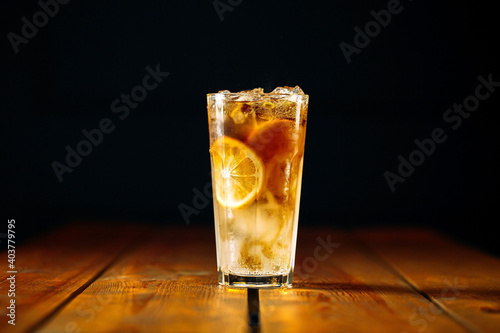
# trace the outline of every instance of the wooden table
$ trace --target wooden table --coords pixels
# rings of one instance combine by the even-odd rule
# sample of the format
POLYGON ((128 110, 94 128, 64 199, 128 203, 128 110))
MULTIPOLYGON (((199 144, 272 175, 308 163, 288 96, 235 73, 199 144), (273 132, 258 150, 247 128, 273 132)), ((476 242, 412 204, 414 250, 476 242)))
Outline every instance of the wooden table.
MULTIPOLYGON (((413 229, 344 231, 327 229, 299 228, 294 287, 290 289, 250 290, 225 288, 217 284, 214 230, 190 226, 171 228, 126 225, 88 224, 72 224, 16 248, 16 326, 8 324, 7 307, 9 303, 7 274, 2 270, 0 301, 0 332, 309 332, 500 332, 500 260, 452 241, 431 231, 413 229)), ((6 261, 7 254, 2 251, 2 261, 6 261)))

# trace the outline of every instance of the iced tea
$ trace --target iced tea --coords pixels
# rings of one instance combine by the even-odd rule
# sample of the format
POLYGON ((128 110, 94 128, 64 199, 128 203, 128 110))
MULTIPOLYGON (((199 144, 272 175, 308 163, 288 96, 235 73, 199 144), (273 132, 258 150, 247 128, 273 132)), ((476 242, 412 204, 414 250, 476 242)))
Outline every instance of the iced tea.
POLYGON ((211 161, 219 284, 250 287, 290 286, 292 282, 298 220, 308 99, 299 87, 280 87, 269 93, 264 93, 261 88, 235 93, 227 91, 207 95, 208 107, 211 161))

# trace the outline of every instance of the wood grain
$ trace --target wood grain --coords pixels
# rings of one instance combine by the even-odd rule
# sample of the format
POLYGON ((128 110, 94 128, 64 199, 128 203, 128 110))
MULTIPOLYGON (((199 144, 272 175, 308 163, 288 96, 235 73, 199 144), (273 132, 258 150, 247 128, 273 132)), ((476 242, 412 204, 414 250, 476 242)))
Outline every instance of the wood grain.
POLYGON ((6 305, 10 301, 6 293, 9 288, 6 278, 9 274, 2 272, 0 286, 0 319, 0 332, 24 332, 30 330, 61 306, 103 270, 125 249, 137 232, 137 227, 100 229, 98 224, 87 225, 80 224, 69 226, 25 245, 21 245, 16 248, 16 297, 16 326, 7 324, 6 305))
POLYGON ((216 269, 215 239, 213 230, 200 230, 193 227, 183 229, 156 229, 151 231, 151 236, 146 244, 142 244, 129 253, 115 264, 72 302, 55 318, 42 328, 39 332, 67 332, 69 327, 71 332, 247 332, 247 322, 246 289, 226 289, 218 285, 216 269))
MULTIPOLYGON (((291 289, 266 289, 254 294, 247 305, 247 290, 221 287, 217 282, 214 232, 212 228, 204 229, 188 226, 182 228, 134 227, 102 227, 95 225, 75 225, 45 237, 18 249, 18 290, 17 305, 19 325, 6 327, 6 321, 0 322, 2 332, 172 332, 315 332, 393 332, 397 333, 466 332, 498 332, 500 312, 500 260, 452 242, 437 234, 417 230, 341 232, 329 229, 300 229, 299 234, 294 285, 291 289), (253 330, 249 328, 249 310, 252 316, 253 330)), ((2 278, 0 300, 6 304, 5 274, 2 278)))
POLYGON ((463 332, 467 331, 444 313, 438 313, 439 309, 416 291, 404 281, 373 258, 373 254, 347 234, 330 230, 308 232, 300 229, 297 254, 296 271, 302 271, 302 276, 296 275, 294 289, 276 290, 263 290, 260 294, 262 325, 266 332, 398 332, 416 332, 418 321, 425 320, 424 313, 436 313, 432 321, 428 321, 425 332, 463 332), (329 254, 322 247, 319 237, 327 244, 329 236, 331 241, 340 245, 329 254))
POLYGON ((396 230, 382 230, 362 231, 358 232, 359 237, 380 255, 394 270, 437 304, 452 317, 473 332, 500 332, 500 260, 493 257, 457 243, 430 231, 398 229, 396 230))

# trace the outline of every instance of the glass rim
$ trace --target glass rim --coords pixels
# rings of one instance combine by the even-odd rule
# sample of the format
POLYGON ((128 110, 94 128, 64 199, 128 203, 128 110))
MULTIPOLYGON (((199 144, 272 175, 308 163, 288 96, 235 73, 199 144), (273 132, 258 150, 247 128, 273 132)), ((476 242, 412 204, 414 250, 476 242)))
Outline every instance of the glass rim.
POLYGON ((259 93, 231 92, 229 93, 220 92, 216 93, 206 93, 207 98, 211 99, 217 96, 223 96, 224 99, 230 98, 245 97, 257 97, 257 100, 250 100, 247 102, 254 102, 268 98, 284 99, 289 98, 301 98, 298 100, 309 100, 309 95, 305 94, 288 94, 284 93, 280 94, 272 93, 259 93))
POLYGON ((207 93, 208 97, 217 95, 230 96, 244 96, 248 95, 265 96, 277 96, 281 97, 296 96, 300 96, 309 97, 309 95, 307 94, 291 94, 283 93, 279 94, 273 93, 268 93, 240 92, 232 92, 228 93, 222 92, 219 92, 215 93, 207 93))

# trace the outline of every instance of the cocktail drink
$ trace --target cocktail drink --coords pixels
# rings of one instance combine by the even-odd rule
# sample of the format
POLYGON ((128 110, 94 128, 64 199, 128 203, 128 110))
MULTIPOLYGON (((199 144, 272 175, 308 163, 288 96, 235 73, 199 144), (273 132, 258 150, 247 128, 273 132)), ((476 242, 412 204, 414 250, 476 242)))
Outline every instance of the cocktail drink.
POLYGON ((253 287, 290 286, 292 282, 298 221, 308 98, 299 87, 280 87, 269 93, 264 93, 261 88, 235 93, 224 91, 207 95, 214 209, 218 272, 219 283, 232 286, 253 287))

